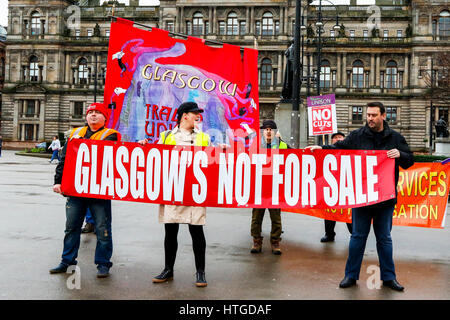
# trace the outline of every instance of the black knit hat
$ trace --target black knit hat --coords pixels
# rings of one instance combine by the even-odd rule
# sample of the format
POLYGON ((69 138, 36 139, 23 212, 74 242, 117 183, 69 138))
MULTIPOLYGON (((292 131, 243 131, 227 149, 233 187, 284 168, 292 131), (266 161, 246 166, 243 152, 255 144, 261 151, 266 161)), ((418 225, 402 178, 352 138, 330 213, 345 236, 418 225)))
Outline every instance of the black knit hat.
POLYGON ((269 128, 273 129, 277 129, 277 127, 276 123, 272 120, 266 120, 262 123, 264 124, 259 128, 262 129, 269 128))
POLYGON ((183 102, 179 107, 177 111, 177 117, 179 120, 184 113, 193 112, 197 112, 201 113, 205 110, 200 109, 197 104, 198 103, 192 102, 183 102))

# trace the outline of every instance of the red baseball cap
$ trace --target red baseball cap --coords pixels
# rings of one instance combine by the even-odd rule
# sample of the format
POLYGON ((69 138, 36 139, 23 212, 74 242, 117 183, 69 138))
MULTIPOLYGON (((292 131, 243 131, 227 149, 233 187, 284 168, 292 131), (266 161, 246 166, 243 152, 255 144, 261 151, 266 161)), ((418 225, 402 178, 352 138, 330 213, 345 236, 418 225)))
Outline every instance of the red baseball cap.
POLYGON ((94 103, 90 104, 86 111, 86 116, 90 110, 96 110, 103 114, 105 118, 105 120, 108 119, 108 113, 107 109, 103 103, 94 103))

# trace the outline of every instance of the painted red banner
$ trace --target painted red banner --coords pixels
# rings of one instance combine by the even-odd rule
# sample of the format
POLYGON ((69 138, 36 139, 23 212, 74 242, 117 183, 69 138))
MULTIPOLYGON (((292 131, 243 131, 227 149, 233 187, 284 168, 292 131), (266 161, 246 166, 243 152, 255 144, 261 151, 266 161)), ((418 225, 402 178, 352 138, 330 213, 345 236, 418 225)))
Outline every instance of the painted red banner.
POLYGON ((209 134, 213 145, 225 143, 230 144, 236 141, 249 145, 258 140, 259 126, 258 69, 257 64, 258 54, 256 50, 237 46, 227 44, 217 47, 207 46, 204 39, 189 37, 185 39, 177 39, 170 36, 169 32, 154 27, 149 31, 134 27, 132 20, 118 19, 111 26, 104 97, 104 101, 109 107, 107 127, 116 129, 121 133, 123 141, 135 142, 146 138, 152 143, 158 140, 161 132, 172 129, 176 124, 176 111, 180 104, 187 101, 195 101, 203 111, 202 120, 198 125, 202 131, 209 134))
MULTIPOLYGON (((431 228, 444 228, 449 194, 450 182, 450 164, 444 165, 440 163, 418 163, 406 170, 400 169, 399 180, 397 187, 398 194, 397 201, 393 215, 393 225, 402 226, 409 226, 431 228)), ((325 219, 351 223, 351 209, 338 209, 334 208, 320 209, 292 209, 282 209, 285 211, 305 214, 325 219)))
POLYGON ((67 195, 166 204, 220 207, 300 208, 348 208, 377 203, 394 197, 394 160, 387 158, 385 151, 325 150, 310 151, 298 149, 262 149, 257 152, 248 152, 248 149, 231 148, 227 149, 180 146, 153 145, 140 146, 136 143, 83 140, 73 139, 68 144, 62 184, 63 193, 67 195))

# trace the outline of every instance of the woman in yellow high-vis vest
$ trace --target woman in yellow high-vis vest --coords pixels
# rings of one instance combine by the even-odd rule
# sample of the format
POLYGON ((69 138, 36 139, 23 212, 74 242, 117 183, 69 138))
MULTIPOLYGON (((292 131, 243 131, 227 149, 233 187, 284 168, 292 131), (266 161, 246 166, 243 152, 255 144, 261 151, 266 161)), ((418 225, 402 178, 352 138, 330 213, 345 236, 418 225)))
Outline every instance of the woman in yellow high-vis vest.
MULTIPOLYGON (((180 223, 189 225, 189 229, 193 242, 193 248, 195 259, 196 271, 196 287, 203 287, 207 286, 205 275, 205 260, 206 242, 203 230, 206 220, 206 207, 166 205, 160 205, 159 210, 159 222, 165 224, 165 238, 164 242, 165 256, 165 266, 163 271, 151 280, 155 283, 161 283, 173 279, 175 262, 178 245, 177 238, 180 223)), ((196 122, 203 110, 199 108, 195 102, 186 102, 181 104, 177 111, 177 118, 178 124, 173 130, 169 130, 161 133, 158 144, 177 145, 206 146, 210 146, 210 137, 195 127, 196 122)), ((145 145, 149 140, 138 141, 141 145, 145 145)))

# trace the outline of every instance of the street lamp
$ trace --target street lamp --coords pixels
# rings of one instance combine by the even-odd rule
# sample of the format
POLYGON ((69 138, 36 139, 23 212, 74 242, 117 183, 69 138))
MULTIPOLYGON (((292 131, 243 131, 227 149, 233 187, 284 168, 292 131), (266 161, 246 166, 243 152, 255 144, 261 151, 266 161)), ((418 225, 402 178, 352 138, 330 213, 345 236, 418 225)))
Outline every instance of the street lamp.
MULTIPOLYGON (((316 82, 317 96, 320 96, 321 80, 321 67, 322 63, 321 52, 322 47, 321 34, 325 32, 323 29, 324 25, 322 15, 322 0, 319 0, 319 7, 317 15, 317 20, 315 24, 317 28, 317 63, 316 78, 316 82)), ((336 10, 336 23, 333 28, 337 32, 340 30, 338 12, 337 14, 337 9, 331 1, 325 0, 324 1, 328 2, 334 6, 336 10)), ((318 136, 317 139, 317 144, 324 144, 324 136, 318 136)))

